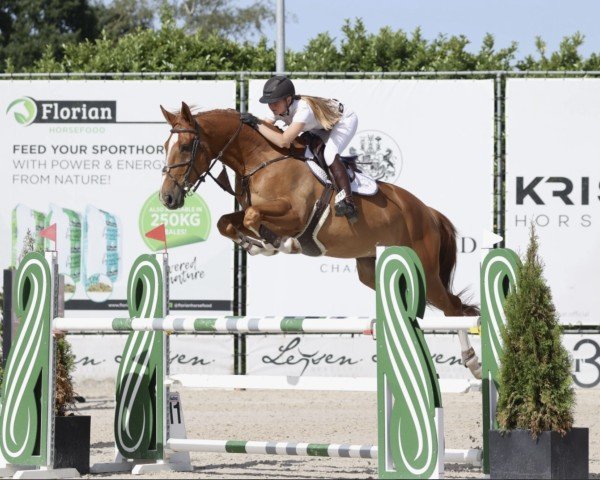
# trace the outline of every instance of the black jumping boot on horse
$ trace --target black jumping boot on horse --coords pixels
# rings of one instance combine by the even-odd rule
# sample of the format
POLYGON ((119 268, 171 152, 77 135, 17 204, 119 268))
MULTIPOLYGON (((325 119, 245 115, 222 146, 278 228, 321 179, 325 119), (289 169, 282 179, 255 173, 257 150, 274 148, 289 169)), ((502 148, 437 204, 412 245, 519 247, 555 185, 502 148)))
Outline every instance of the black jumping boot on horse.
POLYGON ((339 193, 336 197, 335 212, 336 216, 346 216, 350 224, 354 224, 358 219, 358 210, 354 202, 349 178, 346 169, 341 160, 339 155, 336 155, 334 161, 329 167, 336 191, 339 192, 343 191, 346 195, 338 201, 339 193))

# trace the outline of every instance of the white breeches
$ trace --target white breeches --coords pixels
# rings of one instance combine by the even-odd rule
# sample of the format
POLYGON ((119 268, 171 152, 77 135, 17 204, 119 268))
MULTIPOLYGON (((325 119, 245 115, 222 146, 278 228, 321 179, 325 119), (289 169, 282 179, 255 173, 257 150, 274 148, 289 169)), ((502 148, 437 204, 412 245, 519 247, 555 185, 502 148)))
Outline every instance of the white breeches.
POLYGON ((324 156, 326 163, 329 167, 334 162, 336 155, 341 154, 348 145, 357 131, 358 119, 354 112, 348 112, 338 122, 329 133, 329 137, 325 145, 324 156))

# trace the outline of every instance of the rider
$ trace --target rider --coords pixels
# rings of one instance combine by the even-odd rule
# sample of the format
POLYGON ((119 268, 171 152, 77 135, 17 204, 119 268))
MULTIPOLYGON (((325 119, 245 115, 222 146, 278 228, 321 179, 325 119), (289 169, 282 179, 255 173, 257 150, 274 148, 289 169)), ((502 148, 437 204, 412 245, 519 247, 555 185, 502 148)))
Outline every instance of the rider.
POLYGON ((324 153, 325 161, 332 175, 337 192, 343 191, 346 195, 339 199, 336 195, 336 217, 345 215, 352 224, 358 219, 358 210, 354 202, 347 171, 340 159, 340 154, 347 146, 356 132, 358 119, 355 113, 345 105, 336 100, 296 94, 294 85, 290 79, 282 75, 275 75, 264 84, 263 95, 258 101, 269 105, 271 114, 262 121, 273 125, 279 119, 289 127, 281 133, 261 124, 260 120, 250 114, 243 114, 241 120, 254 128, 272 143, 281 148, 289 148, 294 139, 303 132, 310 132, 326 138, 324 153))

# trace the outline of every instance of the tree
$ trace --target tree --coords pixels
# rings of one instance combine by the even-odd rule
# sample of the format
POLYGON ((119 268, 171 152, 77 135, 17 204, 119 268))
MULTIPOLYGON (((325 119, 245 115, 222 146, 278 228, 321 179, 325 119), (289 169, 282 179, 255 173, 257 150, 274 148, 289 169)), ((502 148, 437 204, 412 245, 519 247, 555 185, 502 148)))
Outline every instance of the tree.
POLYGON ((51 51, 55 58, 61 58, 63 51, 61 47, 64 43, 77 42, 87 38, 94 38, 98 35, 97 20, 94 9, 89 5, 87 0, 10 0, 2 3, 1 20, 7 30, 3 34, 0 56, 5 62, 10 62, 18 72, 32 67, 41 56, 45 49, 51 51))
POLYGON ((258 33, 262 33, 264 25, 273 24, 275 17, 273 10, 274 1, 256 0, 251 4, 245 7, 239 7, 232 5, 232 0, 171 0, 169 4, 175 13, 175 18, 182 23, 186 32, 193 33, 201 31, 207 34, 214 34, 239 40, 248 39, 258 33))
POLYGON ((156 2, 152 0, 113 0, 110 4, 106 5, 102 3, 96 4, 96 11, 98 19, 98 29, 104 32, 105 36, 116 41, 122 36, 138 29, 152 28, 154 23, 156 2))
POLYGON ((6 61, 6 56, 5 47, 9 43, 12 33, 14 21, 14 17, 13 13, 14 7, 14 0, 6 0, 0 4, 0 70, 1 70, 6 61))
POLYGON ((561 329, 553 303, 550 290, 543 277, 543 266, 538 255, 538 241, 533 224, 525 261, 517 273, 517 290, 509 295, 504 307, 507 321, 503 337, 504 349, 500 371, 500 393, 497 411, 498 423, 503 430, 525 429, 531 431, 534 437, 547 430, 557 431, 564 435, 573 425, 574 392, 572 387, 571 366, 568 353, 561 343, 561 329))

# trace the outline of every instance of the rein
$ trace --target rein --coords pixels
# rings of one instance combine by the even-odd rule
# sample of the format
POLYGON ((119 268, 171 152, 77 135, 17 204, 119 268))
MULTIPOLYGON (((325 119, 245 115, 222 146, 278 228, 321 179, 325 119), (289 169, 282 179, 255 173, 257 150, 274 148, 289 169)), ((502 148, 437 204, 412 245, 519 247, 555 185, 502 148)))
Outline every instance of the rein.
MULTIPOLYGON (((196 169, 194 161, 201 146, 200 127, 196 120, 194 129, 186 128, 171 128, 170 134, 190 133, 194 135, 191 149, 190 160, 171 165, 163 166, 162 173, 169 176, 176 186, 186 195, 192 195, 206 179, 207 174, 224 190, 236 198, 238 196, 232 189, 224 167, 222 172, 216 178, 211 172, 211 170, 217 162, 222 160, 223 155, 227 149, 238 136, 244 123, 240 119, 240 124, 235 132, 218 154, 209 163, 209 167, 203 174, 199 174, 196 169), (171 169, 186 167, 182 185, 171 173, 171 169), (190 175, 192 171, 198 175, 198 179, 192 184, 189 179, 190 175)), ((242 191, 239 196, 247 202, 249 207, 251 204, 251 198, 249 181, 251 177, 261 170, 272 164, 284 160, 289 159, 306 160, 291 154, 288 154, 263 162, 248 173, 241 176, 242 191)))
POLYGON ((301 158, 288 154, 263 162, 252 170, 247 174, 241 177, 242 190, 243 188, 242 194, 245 195, 248 206, 251 206, 251 198, 249 182, 250 178, 259 171, 265 168, 274 163, 284 160, 292 158, 293 159, 302 160, 301 158))

